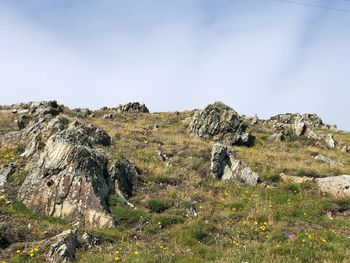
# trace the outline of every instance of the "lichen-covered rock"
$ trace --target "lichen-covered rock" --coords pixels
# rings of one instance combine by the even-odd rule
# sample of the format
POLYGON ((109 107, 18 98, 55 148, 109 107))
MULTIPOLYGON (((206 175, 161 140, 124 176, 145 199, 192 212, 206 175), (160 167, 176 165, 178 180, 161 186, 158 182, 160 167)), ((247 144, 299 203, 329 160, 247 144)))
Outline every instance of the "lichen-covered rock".
POLYGON ((336 176, 316 179, 316 182, 321 192, 327 193, 335 197, 344 198, 349 198, 350 196, 350 175, 342 175, 340 176, 336 176))
POLYGON ((29 208, 35 212, 49 216, 61 217, 71 222, 77 222, 82 225, 101 227, 112 227, 114 222, 106 203, 109 191, 107 180, 107 159, 103 151, 95 147, 95 144, 101 141, 96 139, 100 130, 95 127, 83 125, 79 127, 72 126, 62 131, 55 134, 48 139, 45 149, 40 155, 39 160, 30 162, 27 168, 31 172, 26 178, 20 189, 18 196, 21 201, 29 208))
POLYGON ((145 104, 137 102, 131 102, 124 105, 120 105, 115 109, 119 112, 132 112, 145 113, 149 113, 149 111, 145 104))
POLYGON ((71 262, 75 260, 75 254, 79 244, 76 232, 75 230, 67 230, 56 236, 46 241, 45 243, 50 245, 49 251, 46 256, 46 261, 52 263, 56 263, 71 262))
POLYGON ((247 124, 241 116, 235 111, 231 108, 224 104, 220 102, 216 102, 216 103, 209 105, 203 110, 198 110, 194 115, 190 124, 190 134, 206 139, 217 139, 223 143, 231 145, 246 145, 248 146, 252 144, 254 139, 250 134, 245 132, 247 128, 247 124))
POLYGON ((280 142, 284 141, 285 137, 283 132, 279 132, 277 133, 276 133, 271 136, 271 140, 275 142, 280 142))
POLYGON ((115 187, 110 191, 114 191, 122 197, 126 199, 130 198, 133 194, 134 187, 135 181, 139 178, 139 174, 137 169, 135 165, 131 162, 124 158, 122 159, 114 162, 113 166, 111 170, 110 177, 111 182, 110 185, 115 187))
POLYGON ((220 144, 215 144, 212 149, 211 166, 211 175, 215 178, 220 179, 224 181, 232 182, 245 185, 255 185, 259 183, 260 179, 257 173, 253 172, 251 168, 236 157, 235 151, 228 149, 227 146, 220 144))

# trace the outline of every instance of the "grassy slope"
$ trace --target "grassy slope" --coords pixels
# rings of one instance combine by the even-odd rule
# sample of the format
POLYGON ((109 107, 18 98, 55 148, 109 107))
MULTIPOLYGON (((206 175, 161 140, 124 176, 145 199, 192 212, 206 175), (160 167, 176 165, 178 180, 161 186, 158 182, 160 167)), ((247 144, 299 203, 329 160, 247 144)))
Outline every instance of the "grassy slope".
MULTIPOLYGON (((135 196, 129 200, 137 206, 136 210, 126 207, 114 196, 110 197, 111 210, 118 220, 120 225, 115 229, 91 231, 104 240, 101 244, 88 251, 78 251, 77 262, 111 262, 115 261, 128 262, 349 262, 350 250, 350 218, 342 218, 329 219, 326 215, 335 203, 350 209, 350 200, 335 200, 318 192, 313 183, 294 185, 289 183, 275 182, 278 174, 323 176, 343 174, 350 174, 350 156, 340 151, 314 147, 308 139, 291 140, 283 143, 273 143, 269 141, 270 132, 268 128, 263 126, 254 126, 252 131, 257 137, 256 144, 253 148, 236 147, 239 157, 249 164, 266 180, 271 180, 274 187, 266 189, 258 187, 243 187, 214 180, 209 177, 210 154, 213 142, 189 137, 183 120, 193 113, 187 112, 178 114, 170 113, 138 114, 118 114, 114 120, 102 120, 101 116, 106 112, 96 113, 96 118, 85 120, 103 128, 111 135, 115 146, 107 150, 112 159, 124 156, 134 162, 141 169, 144 180, 138 184, 135 196), (311 158, 315 151, 330 156, 342 162, 344 166, 335 169, 311 158), (160 160, 155 152, 160 148, 171 157, 171 166, 160 160), (198 217, 192 217, 186 213, 191 202, 196 202, 198 217), (155 123, 160 124, 160 129, 152 130, 155 123)), ((15 202, 12 206, 0 205, 0 214, 5 214, 20 226, 31 224, 30 234, 33 241, 38 240, 50 232, 57 232, 68 227, 64 221, 35 216, 15 202)), ((350 142, 350 134, 338 134, 335 138, 342 142, 350 142)), ((28 256, 15 256, 15 262, 28 262, 28 256)), ((40 251, 32 258, 32 262, 40 262, 41 255, 40 251)), ((21 244, 21 249, 33 247, 33 242, 21 244)), ((8 123, 8 118, 2 117, 3 123, 8 123)), ((7 161, 2 158, 2 164, 7 161)))

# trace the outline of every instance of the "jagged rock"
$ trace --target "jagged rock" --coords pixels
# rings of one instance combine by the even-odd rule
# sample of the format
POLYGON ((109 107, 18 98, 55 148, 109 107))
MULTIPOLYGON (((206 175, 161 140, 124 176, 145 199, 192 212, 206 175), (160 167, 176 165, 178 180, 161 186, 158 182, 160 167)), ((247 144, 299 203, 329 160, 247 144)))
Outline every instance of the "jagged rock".
POLYGON ((77 117, 83 119, 85 119, 91 116, 92 113, 90 109, 86 108, 76 108, 78 109, 73 109, 72 111, 77 113, 77 117))
POLYGON ((281 132, 277 133, 276 133, 271 136, 272 141, 276 142, 280 142, 284 141, 285 137, 283 133, 281 132))
POLYGON ((21 115, 17 117, 16 120, 17 125, 20 130, 24 129, 28 124, 30 120, 30 117, 29 117, 25 115, 21 115))
POLYGON ((131 162, 124 158, 120 159, 122 160, 115 161, 111 170, 110 177, 111 183, 109 184, 115 188, 110 190, 114 191, 121 196, 121 197, 126 199, 126 200, 132 196, 134 187, 135 181, 139 176, 138 170, 137 169, 135 165, 131 162))
POLYGON ((328 164, 331 166, 342 166, 344 165, 340 162, 336 160, 329 157, 325 156, 321 154, 319 154, 314 157, 317 160, 319 160, 328 164))
POLYGON ((251 124, 253 125, 258 124, 259 120, 258 116, 256 115, 254 115, 251 120, 251 124))
POLYGON ((340 176, 336 176, 316 179, 316 182, 321 192, 327 193, 335 197, 344 198, 349 198, 350 196, 350 175, 342 175, 340 176))
POLYGON ((20 189, 18 196, 21 201, 29 208, 35 212, 49 216, 61 217, 71 222, 77 222, 82 225, 101 227, 110 227, 114 226, 114 221, 109 212, 106 202, 109 191, 107 180, 107 159, 103 151, 93 146, 100 141, 96 139, 100 130, 93 126, 84 126, 76 127, 72 126, 62 131, 55 134, 48 139, 45 149, 40 155, 39 160, 30 162, 27 168, 31 172, 26 178, 20 189))
POLYGON ((158 150, 157 153, 157 155, 161 161, 167 161, 168 159, 167 155, 166 154, 161 151, 163 150, 158 150))
POLYGON ((52 263, 70 262, 75 260, 75 254, 79 244, 76 232, 75 230, 67 230, 56 236, 52 238, 51 238, 44 243, 49 244, 50 244, 50 248, 49 251, 46 256, 46 261, 52 263))
POLYGON ((271 122, 294 125, 296 121, 298 122, 303 121, 307 126, 314 127, 320 127, 324 125, 323 122, 319 116, 315 114, 305 114, 291 113, 287 113, 285 114, 281 114, 271 117, 269 121, 271 122))
POLYGON ((62 107, 57 104, 57 101, 43 101, 39 102, 33 102, 29 104, 29 110, 30 114, 35 115, 41 116, 50 115, 55 116, 59 114, 64 111, 63 110, 62 107))
POLYGON ((332 149, 336 148, 336 142, 334 138, 333 134, 328 134, 325 139, 325 140, 327 147, 331 148, 332 149))
POLYGON ((247 165, 237 158, 235 152, 231 150, 226 146, 221 144, 215 144, 212 149, 211 168, 211 175, 215 178, 220 179, 224 181, 233 182, 245 185, 255 185, 260 182, 259 176, 247 165))
POLYGON ((216 102, 216 103, 209 105, 203 110, 198 110, 194 115, 191 122, 190 127, 190 134, 206 139, 219 139, 223 143, 231 145, 245 145, 249 146, 253 143, 254 137, 249 134, 245 132, 247 128, 247 124, 244 121, 242 117, 238 115, 238 113, 231 108, 220 102, 216 102))
POLYGON ((8 177, 16 171, 16 165, 14 164, 8 164, 10 165, 5 165, 0 171, 0 193, 2 192, 7 181, 8 177))
POLYGON ((119 112, 134 112, 145 113, 149 113, 149 111, 145 104, 137 102, 133 102, 129 103, 126 103, 128 104, 118 106, 116 109, 119 112))

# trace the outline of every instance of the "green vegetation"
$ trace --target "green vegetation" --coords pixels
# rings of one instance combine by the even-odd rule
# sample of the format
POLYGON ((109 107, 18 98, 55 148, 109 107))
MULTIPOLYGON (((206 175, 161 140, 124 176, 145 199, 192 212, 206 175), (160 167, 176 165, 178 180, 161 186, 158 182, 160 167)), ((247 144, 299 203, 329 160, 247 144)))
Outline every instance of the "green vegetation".
MULTIPOLYGON (((116 229, 89 229, 89 233, 99 238, 100 244, 87 251, 79 250, 76 257, 79 262, 226 262, 349 262, 350 254, 350 218, 346 212, 350 209, 350 200, 338 200, 320 193, 313 182, 297 184, 283 182, 279 176, 282 172, 288 175, 320 177, 350 173, 349 155, 339 151, 316 147, 309 139, 293 138, 282 143, 274 143, 269 140, 272 133, 268 127, 256 125, 251 130, 257 137, 254 148, 235 147, 238 156, 270 183, 270 187, 243 187, 215 180, 209 177, 210 155, 213 141, 207 141, 188 136, 187 125, 182 121, 193 114, 193 112, 144 114, 118 113, 113 120, 105 120, 100 117, 108 111, 96 112, 94 118, 84 120, 99 126, 110 134, 116 147, 105 149, 110 157, 123 156, 135 163, 142 173, 142 179, 135 187, 135 195, 129 200, 136 208, 127 207, 117 196, 110 196, 108 201, 112 213, 118 223, 116 229), (311 157, 316 151, 336 159, 344 164, 336 169, 311 157), (188 213, 188 209, 194 202, 199 216, 194 216, 188 213), (156 152, 160 149, 170 158, 166 161, 159 159, 156 152), (153 130, 154 124, 159 124, 159 129, 153 130)), ((61 220, 39 216, 26 209, 18 200, 8 204, 0 199, 0 215, 8 216, 5 222, 0 221, 0 230, 12 231, 12 238, 22 244, 20 248, 12 247, 12 258, 7 257, 7 262, 44 262, 40 255, 33 257, 22 255, 16 255, 16 250, 30 249, 36 241, 44 239, 72 226, 61 220), (29 238, 21 238, 20 233, 25 233, 29 238), (5 227, 6 222, 11 222, 11 227, 5 227)), ((16 188, 28 172, 23 170, 10 176, 9 180, 16 188)), ((17 158, 19 153, 11 145, 11 150, 0 149, 0 153, 9 154, 13 152, 15 156, 0 159, 1 164, 7 163, 7 159, 17 158)), ((334 135, 338 141, 350 144, 350 133, 338 133, 334 135)), ((81 228, 79 232, 81 234, 87 229, 81 228)))

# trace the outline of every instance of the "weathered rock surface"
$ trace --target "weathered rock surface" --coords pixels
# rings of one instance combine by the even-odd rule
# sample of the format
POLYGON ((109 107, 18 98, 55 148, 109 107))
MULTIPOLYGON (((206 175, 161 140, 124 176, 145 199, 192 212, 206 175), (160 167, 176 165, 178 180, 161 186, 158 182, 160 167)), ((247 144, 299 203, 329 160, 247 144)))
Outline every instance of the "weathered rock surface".
POLYGON ((114 191, 122 197, 126 199, 130 198, 133 194, 135 181, 139 178, 139 174, 137 169, 135 165, 131 162, 124 158, 122 159, 114 162, 114 164, 111 170, 110 177, 111 183, 109 184, 115 188, 110 190, 113 192, 114 191))
POLYGON ((16 168, 17 167, 13 164, 10 164, 5 166, 1 169, 0 170, 0 193, 2 192, 7 181, 9 175, 13 174, 15 172, 16 168))
POLYGON ((128 104, 118 106, 116 109, 119 112, 134 112, 145 113, 149 113, 149 111, 145 104, 137 102, 129 102, 131 103, 126 103, 128 104))
POLYGON ((79 127, 71 126, 64 130, 53 135, 48 139, 45 149, 40 155, 39 160, 30 162, 27 168, 31 172, 26 178, 20 189, 18 196, 21 201, 29 208, 35 212, 51 216, 60 217, 72 222, 77 222, 82 225, 101 227, 110 227, 114 225, 114 221, 109 212, 106 202, 109 191, 107 180, 107 159, 103 151, 95 147, 96 144, 100 144, 105 145, 107 140, 105 132, 93 126, 86 126, 82 125, 79 127))
POLYGON ((190 134, 206 139, 217 139, 223 143, 231 145, 246 145, 248 146, 252 144, 254 139, 252 135, 246 132, 247 124, 242 117, 238 115, 238 113, 231 108, 224 104, 220 102, 216 102, 216 103, 209 105, 203 110, 198 110, 194 115, 190 124, 190 134))
POLYGON ((328 134, 325 139, 325 140, 327 147, 332 148, 330 149, 334 149, 336 148, 336 144, 337 144, 335 140, 333 135, 332 134, 328 134))
POLYGON ((215 178, 220 179, 224 181, 232 182, 245 185, 255 185, 259 183, 260 179, 257 173, 253 172, 251 168, 236 157, 235 151, 228 149, 227 146, 220 144, 215 144, 212 149, 211 166, 211 175, 215 178))
POLYGON ((340 176, 328 177, 324 178, 320 178, 316 179, 316 182, 321 192, 327 193, 335 197, 345 198, 349 198, 350 196, 350 175, 342 175, 340 176))
POLYGON ((321 155, 323 154, 319 154, 314 157, 317 160, 319 160, 328 164, 331 166, 342 166, 344 165, 340 162, 334 159, 327 156, 321 155))
POLYGON ((54 263, 71 262, 75 260, 75 255, 77 247, 78 249, 79 244, 76 232, 75 230, 68 230, 61 233, 61 234, 49 239, 44 243, 49 244, 50 244, 50 248, 48 254, 47 252, 46 258, 47 262, 54 263))

